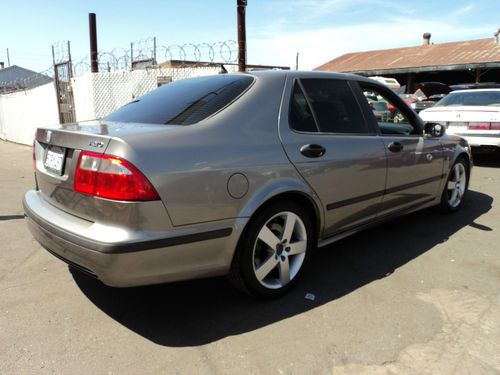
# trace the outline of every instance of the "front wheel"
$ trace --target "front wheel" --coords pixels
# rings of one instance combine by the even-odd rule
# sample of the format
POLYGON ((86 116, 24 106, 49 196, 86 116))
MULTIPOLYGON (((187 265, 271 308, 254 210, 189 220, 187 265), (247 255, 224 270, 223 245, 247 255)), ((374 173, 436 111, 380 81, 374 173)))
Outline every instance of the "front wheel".
POLYGON ((459 158, 455 163, 450 171, 446 185, 442 194, 440 206, 443 211, 448 212, 453 212, 461 208, 468 189, 469 167, 467 161, 463 158, 459 158))
POLYGON ((228 277, 237 288, 250 294, 265 297, 272 297, 285 293, 297 280, 306 263, 311 252, 314 234, 310 218, 302 207, 292 202, 281 202, 268 207, 260 212, 249 224, 240 242, 228 277))

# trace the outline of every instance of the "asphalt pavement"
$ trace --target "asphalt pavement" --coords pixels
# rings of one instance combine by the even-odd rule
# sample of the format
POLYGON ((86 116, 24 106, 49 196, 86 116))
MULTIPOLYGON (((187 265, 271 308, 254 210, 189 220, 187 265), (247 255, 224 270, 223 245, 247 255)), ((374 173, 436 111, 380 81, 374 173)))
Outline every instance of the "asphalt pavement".
POLYGON ((32 238, 26 226, 21 202, 23 194, 34 186, 31 148, 0 141, 0 374, 260 374, 500 374, 500 205, 500 157, 496 155, 477 158, 467 201, 460 212, 444 215, 431 209, 409 215, 350 237, 319 251, 299 284, 291 293, 275 301, 259 301, 238 293, 223 277, 157 286, 123 289, 111 288, 69 269, 67 265, 43 250, 32 238))

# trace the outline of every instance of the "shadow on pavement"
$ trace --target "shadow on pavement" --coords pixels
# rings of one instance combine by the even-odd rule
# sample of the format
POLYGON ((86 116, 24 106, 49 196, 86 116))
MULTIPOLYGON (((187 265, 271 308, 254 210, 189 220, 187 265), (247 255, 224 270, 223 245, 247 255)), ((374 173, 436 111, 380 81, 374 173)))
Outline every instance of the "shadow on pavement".
POLYGON ((497 152, 484 153, 473 152, 473 160, 475 165, 481 167, 500 168, 500 152, 496 151, 497 152))
POLYGON ((23 219, 24 219, 24 215, 0 215, 0 221, 18 220, 23 219))
POLYGON ((121 289, 108 287, 96 280, 74 271, 73 276, 81 291, 100 309, 118 322, 140 335, 160 345, 177 347, 202 345, 233 335, 242 334, 302 313, 342 297, 375 280, 386 277, 397 269, 433 248, 437 244, 446 242, 450 236, 466 226, 471 225, 481 230, 492 230, 473 222, 491 209, 493 198, 475 191, 469 191, 468 200, 461 211, 453 214, 441 214, 431 209, 399 218, 393 221, 357 234, 318 251, 298 284, 289 294, 276 300, 262 301, 245 296, 234 290, 224 277, 155 286, 121 289), (317 298, 313 301, 304 299, 306 293, 313 293, 317 298))

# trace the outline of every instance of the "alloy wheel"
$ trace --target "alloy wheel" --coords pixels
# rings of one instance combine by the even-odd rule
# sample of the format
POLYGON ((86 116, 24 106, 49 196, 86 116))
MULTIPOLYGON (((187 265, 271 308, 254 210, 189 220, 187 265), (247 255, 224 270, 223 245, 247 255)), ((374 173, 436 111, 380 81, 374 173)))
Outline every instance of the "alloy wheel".
POLYGON ((307 247, 307 233, 304 222, 297 214, 289 211, 285 211, 277 213, 273 216, 263 225, 258 234, 253 247, 253 268, 257 281, 263 286, 270 289, 278 289, 283 287, 289 283, 297 275, 301 268, 305 258, 307 247))
POLYGON ((465 168, 462 163, 458 162, 454 166, 451 174, 447 184, 448 202, 450 206, 454 208, 458 206, 461 202, 464 194, 466 190, 467 177, 465 168))

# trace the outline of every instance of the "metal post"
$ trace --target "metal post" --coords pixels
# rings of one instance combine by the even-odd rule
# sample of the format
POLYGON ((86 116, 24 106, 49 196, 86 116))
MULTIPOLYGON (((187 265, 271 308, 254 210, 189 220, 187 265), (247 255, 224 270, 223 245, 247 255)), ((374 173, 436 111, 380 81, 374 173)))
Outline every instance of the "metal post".
POLYGON ((475 74, 475 83, 480 83, 481 78, 482 74, 480 69, 476 69, 475 74))
POLYGON ((153 65, 156 65, 157 64, 156 59, 156 37, 153 37, 153 65))
POLYGON ((51 46, 53 61, 53 66, 55 67, 56 62, 55 61, 55 54, 54 45, 51 46))
POLYGON ((89 25, 90 47, 91 73, 98 73, 98 52, 97 41, 96 18, 96 13, 89 13, 89 25))
POLYGON ((415 89, 415 74, 413 73, 408 73, 407 78, 406 89, 406 93, 410 94, 414 93, 415 89))
POLYGON ((55 56, 55 52, 54 45, 52 45, 52 55, 53 59, 54 75, 54 82, 56 93, 56 98, 58 110, 59 121, 61 124, 64 123, 64 119, 61 110, 60 96, 59 85, 59 80, 58 69, 56 63, 55 56))
POLYGON ((68 81, 73 75, 72 60, 71 56, 70 41, 67 41, 68 60, 68 65, 69 69, 68 76, 68 81))
POLYGON ((247 5, 247 0, 237 0, 237 12, 238 34, 238 71, 242 72, 246 71, 246 34, 245 13, 245 9, 247 5))
POLYGON ((10 61, 9 48, 6 48, 7 62, 9 68, 10 66, 10 61))
POLYGON ((296 65, 295 70, 298 70, 299 58, 299 52, 297 52, 296 55, 296 65))
POLYGON ((133 42, 131 42, 130 45, 130 70, 133 70, 133 42))

